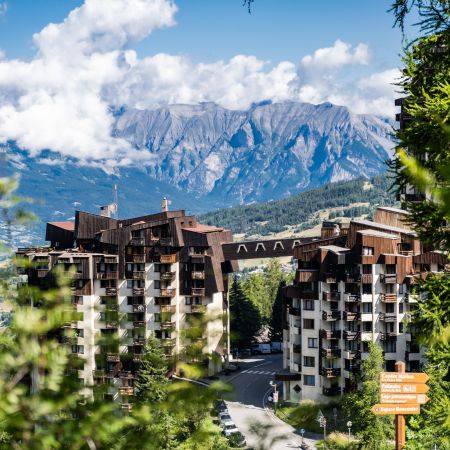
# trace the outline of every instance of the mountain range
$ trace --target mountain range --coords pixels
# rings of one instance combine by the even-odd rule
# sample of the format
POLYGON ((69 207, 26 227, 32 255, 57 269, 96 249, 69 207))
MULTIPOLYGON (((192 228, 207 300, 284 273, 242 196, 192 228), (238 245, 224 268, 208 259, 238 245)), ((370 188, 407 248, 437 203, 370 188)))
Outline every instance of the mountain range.
POLYGON ((327 103, 317 105, 295 102, 270 103, 262 102, 242 111, 225 109, 211 102, 194 105, 172 105, 146 110, 124 109, 115 112, 116 119, 114 135, 125 139, 138 149, 147 149, 151 156, 146 166, 120 168, 117 173, 110 174, 97 167, 82 166, 73 161, 63 160, 48 149, 38 158, 30 157, 27 152, 10 143, 4 147, 9 156, 4 164, 7 175, 16 172, 21 174, 20 193, 39 200, 31 207, 43 221, 71 219, 75 208, 96 212, 99 206, 112 202, 112 185, 118 184, 120 216, 130 216, 159 210, 163 195, 172 200, 172 208, 183 208, 194 214, 230 206, 279 199, 332 182, 362 177, 369 178, 385 171, 385 161, 390 157, 393 144, 391 140, 392 127, 390 123, 375 116, 354 114, 348 108, 327 103))

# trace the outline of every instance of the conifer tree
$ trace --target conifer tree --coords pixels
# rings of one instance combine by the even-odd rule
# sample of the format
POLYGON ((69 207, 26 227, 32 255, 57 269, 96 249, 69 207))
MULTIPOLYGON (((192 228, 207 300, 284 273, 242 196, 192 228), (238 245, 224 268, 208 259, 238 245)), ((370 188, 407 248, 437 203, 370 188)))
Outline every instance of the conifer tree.
POLYGON ((286 286, 286 283, 283 279, 279 284, 277 293, 272 309, 272 313, 270 325, 270 334, 271 340, 280 341, 283 339, 283 296, 284 290, 286 286))
POLYGON ((167 395, 167 388, 168 380, 167 376, 169 368, 162 349, 159 343, 152 335, 147 341, 142 354, 140 365, 135 383, 136 395, 137 402, 157 402, 165 399, 167 395))

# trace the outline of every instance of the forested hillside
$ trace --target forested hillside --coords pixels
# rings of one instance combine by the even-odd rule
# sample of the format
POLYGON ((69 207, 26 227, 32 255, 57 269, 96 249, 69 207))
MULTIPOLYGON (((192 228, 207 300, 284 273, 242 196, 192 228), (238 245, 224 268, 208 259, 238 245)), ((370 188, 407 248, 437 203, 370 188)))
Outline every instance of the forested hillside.
POLYGON ((235 233, 255 234, 266 235, 283 231, 288 226, 295 226, 294 231, 299 231, 313 226, 320 221, 317 217, 317 211, 330 210, 326 217, 332 219, 338 217, 354 217, 366 214, 370 216, 376 205, 395 205, 395 195, 389 191, 391 181, 386 174, 368 180, 364 178, 349 181, 333 183, 281 200, 223 209, 202 215, 199 219, 205 223, 230 229, 235 233))

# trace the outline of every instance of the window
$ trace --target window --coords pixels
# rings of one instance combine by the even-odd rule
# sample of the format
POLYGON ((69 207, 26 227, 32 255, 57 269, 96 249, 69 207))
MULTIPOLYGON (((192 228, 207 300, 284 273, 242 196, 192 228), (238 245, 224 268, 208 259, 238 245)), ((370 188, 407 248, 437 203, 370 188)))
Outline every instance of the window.
POLYGON ((315 304, 314 300, 308 299, 304 299, 303 302, 303 308, 304 310, 308 310, 313 311, 315 308, 315 304))
POLYGON ((362 303, 362 313, 372 313, 372 303, 364 303, 366 302, 362 303))
POLYGON ((155 280, 154 283, 154 288, 156 289, 160 289, 160 280, 155 280))
POLYGON ((314 367, 315 365, 315 358, 311 356, 304 356, 303 361, 304 368, 305 367, 314 367))
POLYGON ((362 283, 362 293, 365 294, 372 294, 372 284, 368 284, 364 283, 363 285, 362 283))
POLYGON ((192 303, 192 297, 185 297, 185 305, 191 305, 192 303))
POLYGON ((161 270, 161 265, 159 263, 155 263, 154 268, 154 272, 160 272, 161 270))
POLYGON ((126 266, 126 271, 128 272, 132 272, 133 270, 133 264, 131 263, 127 263, 126 266))
POLYGON ((71 348, 72 353, 80 354, 84 354, 84 345, 72 345, 71 348))
POLYGON ((404 311, 404 305, 403 303, 399 303, 399 313, 403 313, 404 311))
POLYGON ((307 386, 315 386, 315 376, 313 375, 304 375, 303 378, 303 384, 307 386))
POLYGON ((395 353, 396 351, 396 341, 386 341, 384 347, 384 351, 387 353, 395 353))
POLYGON ((133 288, 133 280, 127 279, 127 288, 129 289, 133 288))
POLYGON ((402 283, 400 284, 399 285, 399 294, 404 294, 406 291, 405 286, 406 285, 402 283))
POLYGON ((374 254, 374 249, 373 247, 369 247, 363 246, 363 253, 361 253, 365 256, 369 256, 374 254))
POLYGON ((154 316, 154 321, 157 322, 161 322, 161 314, 159 313, 155 313, 154 316))
POLYGON ((396 274, 396 265, 394 264, 387 264, 386 267, 385 273, 388 274, 396 274))
POLYGON ((368 264, 364 264, 362 267, 362 273, 365 274, 372 274, 372 265, 368 264))
POLYGON ((303 319, 303 328, 306 329, 314 329, 314 319, 303 319))
POLYGON ((401 321, 399 324, 399 333, 403 333, 404 325, 401 321))
POLYGON ((388 313, 394 313, 394 304, 390 303, 387 303, 385 306, 385 312, 388 313))
POLYGON ((363 341, 362 344, 362 351, 364 352, 368 352, 369 350, 369 343, 367 341, 363 341))
POLYGON ((76 334, 77 337, 82 337, 80 338, 84 337, 84 329, 77 329, 76 334))
POLYGON ((372 322, 368 322, 369 321, 365 322, 362 322, 362 327, 364 332, 371 332, 372 330, 372 322))
POLYGON ((308 348, 318 348, 318 338, 308 338, 308 348))
POLYGON ((127 297, 127 305, 133 305, 133 297, 127 297))

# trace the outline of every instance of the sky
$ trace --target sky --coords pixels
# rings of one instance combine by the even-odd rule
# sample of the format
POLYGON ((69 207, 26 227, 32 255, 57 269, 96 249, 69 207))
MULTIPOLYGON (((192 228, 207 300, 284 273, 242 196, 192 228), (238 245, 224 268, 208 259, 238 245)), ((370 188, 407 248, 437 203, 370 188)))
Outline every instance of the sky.
POLYGON ((327 101, 348 107, 356 113, 367 113, 392 118, 395 111, 393 103, 397 88, 391 84, 399 77, 402 34, 393 25, 393 15, 387 11, 392 0, 255 0, 249 15, 241 0, 37 0, 7 0, 0 3, 0 142, 14 141, 33 155, 39 155, 42 149, 51 149, 65 156, 76 156, 83 163, 111 161, 120 165, 139 163, 147 156, 111 134, 114 120, 110 107, 150 108, 169 103, 197 103, 203 101, 213 101, 226 108, 245 109, 255 102, 266 100, 279 101, 294 100, 318 104, 327 101))

